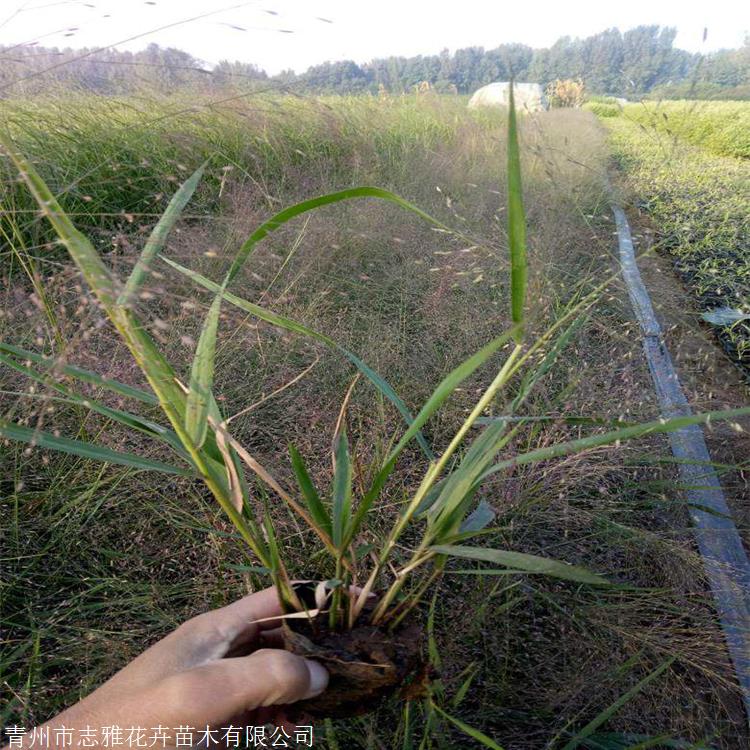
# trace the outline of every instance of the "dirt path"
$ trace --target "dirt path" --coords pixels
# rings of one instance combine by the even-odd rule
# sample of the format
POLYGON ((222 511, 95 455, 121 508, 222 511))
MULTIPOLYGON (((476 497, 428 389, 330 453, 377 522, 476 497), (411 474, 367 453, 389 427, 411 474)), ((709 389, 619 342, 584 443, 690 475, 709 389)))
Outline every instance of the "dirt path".
MULTIPOLYGON (((666 342, 671 353, 687 398, 695 410, 729 409, 748 405, 750 401, 750 388, 736 367, 731 363, 711 332, 701 321, 698 308, 675 274, 670 257, 651 252, 639 259, 638 264, 644 283, 649 291, 656 314, 663 328, 666 342)), ((745 432, 738 432, 727 423, 716 424, 705 430, 705 439, 714 462, 727 465, 727 469, 716 469, 746 550, 750 551, 750 418, 739 421, 745 432)), ((654 236, 646 217, 632 210, 627 214, 632 228, 637 256, 650 249, 654 236)))

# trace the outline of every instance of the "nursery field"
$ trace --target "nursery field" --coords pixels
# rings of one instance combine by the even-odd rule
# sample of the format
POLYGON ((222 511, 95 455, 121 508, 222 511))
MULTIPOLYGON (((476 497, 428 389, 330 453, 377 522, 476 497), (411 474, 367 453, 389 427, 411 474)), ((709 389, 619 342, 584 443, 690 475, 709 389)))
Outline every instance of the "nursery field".
POLYGON ((602 118, 610 131, 613 155, 624 174, 641 210, 651 218, 659 240, 659 247, 671 255, 678 273, 704 313, 729 312, 729 319, 717 318, 712 324, 728 355, 750 376, 750 322, 741 314, 750 314, 750 223, 747 186, 750 182, 749 141, 750 105, 743 102, 661 102, 627 105, 620 116, 602 118))
MULTIPOLYGON (((311 98, 259 96, 218 101, 80 97, 0 102, 0 113, 29 169, 1 160, 0 214, 0 506, 2 530, 0 723, 34 726, 76 701, 185 619, 281 580, 280 568, 248 550, 253 513, 241 504, 238 527, 194 473, 173 470, 179 453, 159 438, 163 418, 148 381, 109 321, 106 300, 97 297, 42 214, 56 200, 116 278, 126 279, 175 192, 205 163, 202 177, 161 249, 146 267, 128 307, 176 375, 168 385, 199 414, 214 407, 188 394, 207 378, 195 350, 216 358, 209 389, 235 440, 293 494, 324 498, 310 511, 336 534, 338 519, 372 499, 367 524, 358 528, 351 558, 329 555, 319 535, 249 471, 242 490, 257 505, 290 578, 337 581, 361 561, 373 560, 376 592, 393 592, 393 573, 422 558, 424 533, 442 522, 446 505, 417 514, 381 566, 374 551, 410 509, 438 456, 446 456, 441 493, 478 465, 488 480, 465 488, 457 510, 469 514, 447 544, 464 545, 461 535, 485 525, 471 545, 523 555, 450 558, 443 541, 435 576, 410 579, 393 596, 398 611, 419 626, 431 677, 425 694, 408 702, 392 697, 367 716, 317 722, 315 748, 494 748, 507 750, 748 747, 747 723, 660 426, 634 441, 605 436, 660 416, 618 268, 614 228, 603 180, 613 154, 660 231, 657 247, 670 251, 704 307, 746 305, 749 277, 744 160, 709 153, 701 140, 685 145, 652 136, 620 116, 605 127, 590 111, 554 110, 525 117, 519 123, 528 266, 519 259, 519 233, 505 113, 471 113, 454 97, 311 98), (220 309, 213 296, 242 245, 262 223, 290 204, 359 186, 379 186, 427 214, 366 191, 269 226, 231 282, 220 309), (481 348, 485 355, 422 426, 422 438, 400 448, 405 412, 416 416, 438 385, 481 348), (54 194, 37 203, 24 182, 35 168, 54 194), (379 493, 368 493, 395 449, 399 458, 379 493), (206 319, 216 314, 215 349, 203 349, 206 319), (518 307, 521 270, 527 270, 525 315, 518 307), (528 371, 508 367, 515 356, 529 365, 528 371), (305 461, 290 460, 290 444, 305 461)), ((222 452, 221 430, 186 417, 189 441, 222 452)), ((721 333, 734 359, 748 363, 750 340, 741 322, 721 333)), ((748 447, 748 418, 712 422, 712 433, 748 447)), ((747 462, 718 469, 745 493, 747 462)), ((720 410, 747 406, 745 397, 730 395, 706 405, 720 410)), ((197 450, 182 466, 205 459, 197 450)))
POLYGON ((669 101, 645 102, 627 105, 624 109, 625 118, 642 126, 647 130, 653 128, 667 136, 674 136, 721 156, 750 157, 750 105, 746 102, 722 101, 669 101))

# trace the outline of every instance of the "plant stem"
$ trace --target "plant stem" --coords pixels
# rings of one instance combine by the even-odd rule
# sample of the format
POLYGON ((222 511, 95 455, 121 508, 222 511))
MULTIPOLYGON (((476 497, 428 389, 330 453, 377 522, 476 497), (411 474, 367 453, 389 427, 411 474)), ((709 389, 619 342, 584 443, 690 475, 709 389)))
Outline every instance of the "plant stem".
MULTIPOLYGON (((339 611, 341 608, 341 586, 336 586, 332 592, 330 609, 329 612, 329 626, 331 630, 335 630, 338 624, 339 619, 339 611)), ((335 577, 340 581, 343 574, 343 566, 340 552, 336 560, 335 577)))
MULTIPOLYGON (((523 349, 521 344, 516 344, 496 376, 477 403, 440 458, 430 466, 420 486, 409 505, 393 528, 371 577, 373 581, 382 568, 401 533, 411 521, 419 506, 474 423, 489 405, 500 389, 504 387, 514 370, 513 365, 523 349)), ((391 602, 403 585, 405 578, 401 577, 394 582, 375 610, 372 620, 374 624, 382 619, 391 602)), ((413 558, 417 558, 427 545, 429 538, 425 535, 413 558)))

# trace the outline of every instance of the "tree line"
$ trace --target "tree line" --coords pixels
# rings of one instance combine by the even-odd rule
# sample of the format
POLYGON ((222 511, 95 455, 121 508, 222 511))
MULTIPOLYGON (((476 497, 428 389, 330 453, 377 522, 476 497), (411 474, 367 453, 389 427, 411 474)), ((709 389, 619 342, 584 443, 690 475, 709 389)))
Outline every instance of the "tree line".
POLYGON ((750 99, 750 37, 740 49, 722 50, 705 56, 674 48, 675 28, 643 25, 624 32, 612 28, 585 38, 562 37, 549 48, 534 49, 524 44, 504 44, 492 49, 472 47, 425 56, 379 58, 362 64, 347 60, 313 66, 299 74, 287 69, 274 77, 250 63, 224 61, 210 68, 186 52, 153 44, 141 52, 63 50, 34 47, 0 47, 0 96, 34 95, 58 86, 105 94, 128 94, 146 87, 167 93, 187 87, 220 87, 249 84, 292 89, 300 93, 354 94, 361 93, 399 93, 427 87, 442 93, 468 94, 489 82, 514 78, 546 85, 557 79, 581 79, 588 93, 636 98, 641 97, 750 99))

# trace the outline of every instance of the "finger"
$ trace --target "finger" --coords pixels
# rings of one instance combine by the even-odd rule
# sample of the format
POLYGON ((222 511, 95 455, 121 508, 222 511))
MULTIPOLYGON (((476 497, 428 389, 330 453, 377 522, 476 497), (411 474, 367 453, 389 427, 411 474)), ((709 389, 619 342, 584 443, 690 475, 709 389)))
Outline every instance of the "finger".
POLYGON ((285 705, 320 694, 327 687, 329 676, 327 671, 318 663, 285 651, 274 649, 262 649, 247 657, 219 660, 174 676, 163 681, 160 690, 160 710, 167 714, 170 722, 215 725, 233 716, 264 707, 285 705))
MULTIPOLYGON (((218 630, 224 634, 227 645, 224 655, 242 653, 242 649, 253 643, 257 639, 259 632, 278 629, 281 623, 281 617, 283 613, 276 589, 271 587, 238 600, 227 606, 201 615, 201 623, 209 630, 218 630)), ((362 590, 356 586, 348 587, 350 595, 358 595, 362 590)), ((274 645, 280 645, 280 641, 271 639, 274 645)))
POLYGON ((246 656, 261 648, 274 648, 283 649, 285 644, 282 629, 279 627, 272 630, 263 631, 259 633, 257 638, 248 643, 235 643, 227 652, 224 658, 232 658, 246 656))
POLYGON ((224 607, 209 612, 204 615, 207 623, 221 622, 226 627, 244 628, 251 624, 262 630, 272 629, 279 626, 280 622, 277 618, 283 613, 276 589, 271 587, 244 597, 224 607))
POLYGON ((245 708, 250 709, 259 707, 284 705, 319 695, 326 689, 329 679, 328 671, 319 663, 279 649, 261 649, 250 656, 240 660, 229 660, 237 662, 230 667, 256 676, 246 696, 248 702, 245 708))
POLYGON ((284 645, 284 640, 282 630, 282 628, 278 628, 261 633, 259 640, 262 648, 282 648, 284 645))
POLYGON ((225 647, 222 656, 236 656, 248 654, 260 644, 259 637, 263 632, 279 628, 281 620, 277 618, 283 613, 276 589, 270 588, 242 598, 225 607, 204 614, 205 624, 208 629, 223 635, 225 647))
POLYGON ((141 654, 111 679, 99 690, 112 694, 144 689, 163 678, 224 657, 228 654, 236 655, 249 653, 257 645, 260 632, 278 627, 280 621, 276 617, 282 613, 275 589, 270 588, 247 596, 225 607, 201 614, 185 622, 174 631, 141 654))
POLYGON ((204 658, 193 661, 193 666, 208 661, 226 656, 248 653, 257 640, 260 632, 278 627, 281 620, 276 618, 282 614, 281 606, 275 589, 270 588, 249 595, 224 607, 207 612, 185 623, 176 633, 184 636, 186 641, 197 645, 204 658))

